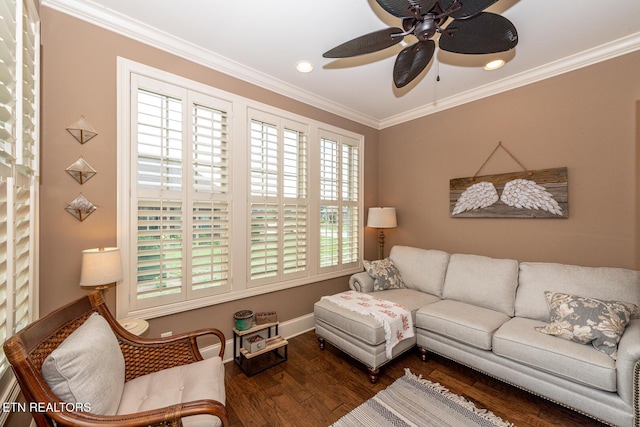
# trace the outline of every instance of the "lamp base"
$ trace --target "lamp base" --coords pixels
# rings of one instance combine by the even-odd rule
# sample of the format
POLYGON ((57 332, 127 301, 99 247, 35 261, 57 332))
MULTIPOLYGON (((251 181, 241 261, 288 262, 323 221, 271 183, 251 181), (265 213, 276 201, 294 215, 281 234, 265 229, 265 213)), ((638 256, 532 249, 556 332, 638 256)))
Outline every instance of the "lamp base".
POLYGON ((378 259, 382 260, 384 257, 384 244, 385 238, 384 233, 382 228, 379 229, 378 238, 378 259))

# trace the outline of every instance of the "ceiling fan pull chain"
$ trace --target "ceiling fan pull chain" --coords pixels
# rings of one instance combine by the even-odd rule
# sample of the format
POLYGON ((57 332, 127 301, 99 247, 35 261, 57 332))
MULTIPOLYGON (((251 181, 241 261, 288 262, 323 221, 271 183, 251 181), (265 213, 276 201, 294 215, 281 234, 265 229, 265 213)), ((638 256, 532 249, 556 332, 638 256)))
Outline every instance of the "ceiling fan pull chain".
POLYGON ((533 173, 527 169, 509 150, 505 148, 500 140, 497 145, 491 153, 477 171, 472 177, 472 181, 475 181, 475 179, 482 169, 499 148, 501 148, 526 172, 530 175, 533 173))

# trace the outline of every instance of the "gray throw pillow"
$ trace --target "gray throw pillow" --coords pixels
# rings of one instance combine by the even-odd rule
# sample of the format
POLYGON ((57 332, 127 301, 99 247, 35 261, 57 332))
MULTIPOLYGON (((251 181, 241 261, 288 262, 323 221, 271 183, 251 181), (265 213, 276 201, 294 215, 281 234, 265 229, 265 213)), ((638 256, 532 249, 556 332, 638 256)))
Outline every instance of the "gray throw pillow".
POLYGON ((45 380, 54 393, 63 401, 69 403, 79 403, 90 409, 89 412, 102 415, 115 415, 117 411, 123 391, 125 375, 125 361, 116 337, 108 323, 100 314, 94 313, 79 327, 62 342, 45 360, 42 367, 42 374, 45 380))
POLYGON ((551 322, 548 326, 534 328, 540 332, 584 344, 590 343, 598 350, 607 354, 615 360, 617 356, 617 345, 628 323, 638 308, 635 304, 616 301, 605 301, 562 293, 553 293, 546 290, 545 294, 550 310, 550 318, 551 322))
POLYGON ((382 260, 372 261, 363 260, 363 264, 367 272, 374 280, 374 291, 379 291, 389 289, 406 288, 398 270, 389 257, 382 260))

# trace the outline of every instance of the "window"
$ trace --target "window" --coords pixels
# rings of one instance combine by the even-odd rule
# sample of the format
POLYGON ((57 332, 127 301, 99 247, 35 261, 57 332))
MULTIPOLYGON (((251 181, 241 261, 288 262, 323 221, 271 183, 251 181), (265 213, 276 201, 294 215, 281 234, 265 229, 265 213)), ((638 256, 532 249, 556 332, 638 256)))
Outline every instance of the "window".
POLYGON ((117 289, 117 317, 133 316, 149 318, 347 275, 361 269, 362 236, 361 223, 362 203, 361 166, 363 136, 336 128, 119 57, 118 62, 119 108, 118 166, 119 186, 118 243, 125 261, 123 282, 117 289))
POLYGON ((304 125, 251 111, 250 130, 250 264, 249 277, 253 285, 281 281, 303 276, 307 274, 308 217, 307 179, 308 173, 307 132, 304 125))
MULTIPOLYGON (((39 24, 35 6, 29 1, 8 0, 0 3, 0 342, 26 326, 35 317, 36 265, 36 241, 38 170, 39 50, 39 24)), ((8 363, 0 349, 0 375, 7 371, 8 363)))
POLYGON ((131 187, 136 213, 132 220, 130 247, 135 248, 135 286, 131 287, 132 306, 138 309, 183 301, 223 292, 229 289, 229 249, 230 195, 228 182, 229 162, 227 119, 230 106, 226 102, 176 86, 138 76, 134 79, 131 93, 132 119, 132 141, 131 148, 131 176, 134 183, 131 187))
POLYGON ((355 265, 359 262, 360 238, 359 230, 360 216, 359 152, 357 140, 328 132, 321 132, 320 141, 320 267, 327 269, 337 269, 355 265))

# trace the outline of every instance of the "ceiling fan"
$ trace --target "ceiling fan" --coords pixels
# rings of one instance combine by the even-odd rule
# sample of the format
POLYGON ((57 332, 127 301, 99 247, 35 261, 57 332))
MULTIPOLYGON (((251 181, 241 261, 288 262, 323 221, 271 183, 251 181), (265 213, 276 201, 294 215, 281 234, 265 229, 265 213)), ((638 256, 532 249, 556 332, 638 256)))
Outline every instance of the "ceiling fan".
POLYGON ((390 14, 402 19, 402 28, 391 27, 361 36, 339 45, 323 54, 324 58, 346 58, 376 52, 400 43, 405 36, 414 35, 419 41, 405 48, 397 56, 393 72, 394 85, 400 89, 416 78, 427 66, 434 55, 436 44, 432 38, 439 32, 439 47, 445 51, 464 54, 486 54, 507 51, 514 48, 519 41, 515 26, 503 16, 483 11, 498 0, 375 0, 379 5, 390 14))

